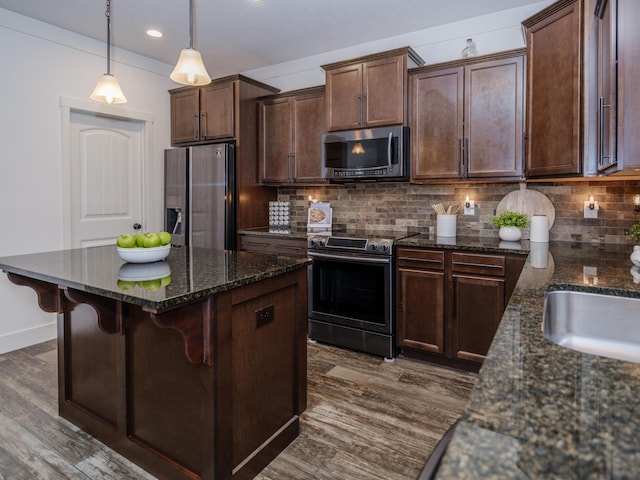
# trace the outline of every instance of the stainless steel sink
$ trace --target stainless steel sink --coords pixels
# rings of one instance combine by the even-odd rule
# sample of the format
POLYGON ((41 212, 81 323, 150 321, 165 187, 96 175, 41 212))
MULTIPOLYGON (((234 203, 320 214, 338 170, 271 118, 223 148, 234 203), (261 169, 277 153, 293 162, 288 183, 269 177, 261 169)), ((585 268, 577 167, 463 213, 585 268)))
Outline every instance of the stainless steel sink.
POLYGON ((630 298, 590 293, 561 290, 546 293, 543 317, 543 331, 546 338, 561 346, 585 353, 598 355, 616 359, 640 363, 640 298, 630 298))

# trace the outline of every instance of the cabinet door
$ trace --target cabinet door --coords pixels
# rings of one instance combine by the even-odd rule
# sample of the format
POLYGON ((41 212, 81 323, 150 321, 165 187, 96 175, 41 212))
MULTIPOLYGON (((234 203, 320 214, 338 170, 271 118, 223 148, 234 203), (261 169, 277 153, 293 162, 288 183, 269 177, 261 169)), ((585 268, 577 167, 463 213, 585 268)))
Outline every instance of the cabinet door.
POLYGON ((362 123, 362 64, 358 64, 337 68, 326 72, 326 97, 327 119, 327 129, 330 131, 356 129, 361 127, 362 123))
POLYGON ((622 164, 624 169, 640 169, 640 121, 640 90, 637 85, 640 77, 640 30, 637 25, 640 17, 640 3, 636 0, 617 0, 618 13, 617 18, 618 23, 617 28, 618 73, 619 77, 617 85, 618 93, 618 144, 617 151, 619 160, 622 164))
POLYGON ((465 70, 465 133, 464 144, 466 177, 471 178, 494 177, 522 177, 523 165, 523 143, 524 63, 523 56, 486 62, 467 66, 465 70))
POLYGON ((580 174, 582 165, 581 139, 582 125, 582 105, 581 10, 579 1, 574 1, 550 15, 541 17, 535 24, 527 25, 527 59, 528 63, 527 98, 527 160, 526 177, 580 174))
POLYGON ((295 97, 293 101, 293 180, 299 183, 324 182, 322 172, 322 135, 325 131, 325 118, 324 111, 325 101, 323 93, 315 95, 295 97))
POLYGON ((234 120, 234 81, 222 84, 206 86, 201 89, 200 107, 201 111, 201 140, 231 139, 235 137, 234 120))
POLYGON ((292 102, 291 98, 286 98, 265 102, 261 105, 260 128, 261 126, 260 141, 261 181, 267 183, 285 183, 291 180, 290 164, 292 139, 292 102))
POLYGON ((363 90, 362 94, 363 110, 363 126, 367 128, 405 123, 406 97, 406 68, 403 55, 392 57, 368 62, 363 65, 363 90))
POLYGON ((170 98, 171 116, 171 144, 175 145, 193 142, 198 140, 200 135, 199 114, 199 89, 191 89, 172 93, 170 98))
POLYGON ((397 347, 407 347, 433 353, 444 354, 445 350, 444 327, 445 320, 444 299, 445 272, 399 268, 399 294, 397 340, 397 347))
POLYGON ((617 79, 616 56, 616 18, 617 0, 600 1, 601 6, 600 17, 598 21, 598 131, 597 142, 597 168, 599 172, 604 172, 617 165, 616 142, 616 85, 617 79))
POLYGON ((504 279, 452 274, 454 289, 451 348, 454 357, 459 359, 477 362, 482 362, 488 351, 505 308, 504 293, 504 279))
POLYGON ((446 178, 458 178, 460 174, 459 168, 462 150, 463 120, 463 68, 449 69, 413 75, 410 77, 411 133, 412 144, 411 155, 411 180, 422 180, 446 178))

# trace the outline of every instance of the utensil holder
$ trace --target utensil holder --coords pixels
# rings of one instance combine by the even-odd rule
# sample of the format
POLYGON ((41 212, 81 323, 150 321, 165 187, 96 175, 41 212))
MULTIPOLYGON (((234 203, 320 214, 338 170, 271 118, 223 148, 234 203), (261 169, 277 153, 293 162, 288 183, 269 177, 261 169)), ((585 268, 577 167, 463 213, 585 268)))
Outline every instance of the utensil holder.
POLYGON ((437 228, 436 232, 438 237, 456 237, 457 221, 457 215, 437 215, 437 228))

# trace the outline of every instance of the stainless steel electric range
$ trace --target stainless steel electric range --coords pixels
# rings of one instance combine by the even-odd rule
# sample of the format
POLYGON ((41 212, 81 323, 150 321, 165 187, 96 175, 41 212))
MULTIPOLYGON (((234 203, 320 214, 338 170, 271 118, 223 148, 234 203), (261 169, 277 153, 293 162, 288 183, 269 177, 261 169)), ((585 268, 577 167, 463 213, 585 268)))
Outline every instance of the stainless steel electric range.
POLYGON ((394 344, 395 328, 394 257, 394 242, 409 235, 385 232, 381 234, 349 234, 342 236, 309 236, 308 241, 308 256, 314 261, 309 272, 309 336, 310 340, 344 347, 382 356, 389 360, 394 358, 396 349, 394 344))

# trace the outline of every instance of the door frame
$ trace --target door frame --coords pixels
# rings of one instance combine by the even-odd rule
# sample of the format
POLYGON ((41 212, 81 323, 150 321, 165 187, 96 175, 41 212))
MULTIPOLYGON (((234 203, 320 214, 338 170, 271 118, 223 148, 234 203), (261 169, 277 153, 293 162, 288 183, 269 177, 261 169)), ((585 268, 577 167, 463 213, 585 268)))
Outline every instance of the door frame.
POLYGON ((121 120, 139 122, 141 127, 141 189, 142 203, 141 208, 143 225, 147 225, 150 219, 149 204, 149 196, 151 191, 150 178, 152 171, 151 152, 153 152, 152 135, 153 115, 152 113, 115 105, 100 104, 96 102, 87 100, 61 96, 59 100, 59 105, 61 112, 61 140, 63 209, 62 215, 63 231, 63 248, 68 249, 72 246, 71 191, 71 163, 70 159, 71 139, 71 114, 75 112, 107 117, 121 120))

